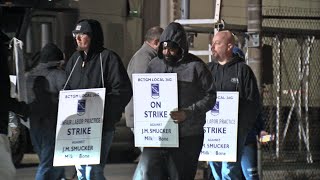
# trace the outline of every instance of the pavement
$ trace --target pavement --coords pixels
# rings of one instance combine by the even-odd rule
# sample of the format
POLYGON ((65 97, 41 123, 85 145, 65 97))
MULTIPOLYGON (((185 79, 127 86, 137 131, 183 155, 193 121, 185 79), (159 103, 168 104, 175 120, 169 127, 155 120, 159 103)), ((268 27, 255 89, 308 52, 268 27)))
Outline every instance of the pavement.
MULTIPOLYGON (((104 173, 105 177, 109 180, 129 180, 131 179, 137 164, 135 163, 114 163, 110 164, 107 164, 105 168, 104 173)), ((20 167, 17 168, 17 180, 34 180, 39 160, 38 159, 37 155, 33 154, 25 154, 22 162, 20 167)), ((66 174, 67 178, 72 177, 72 176, 75 171, 74 167, 70 166, 71 167, 66 167, 66 174)), ((74 178, 74 180, 78 179, 74 178)))

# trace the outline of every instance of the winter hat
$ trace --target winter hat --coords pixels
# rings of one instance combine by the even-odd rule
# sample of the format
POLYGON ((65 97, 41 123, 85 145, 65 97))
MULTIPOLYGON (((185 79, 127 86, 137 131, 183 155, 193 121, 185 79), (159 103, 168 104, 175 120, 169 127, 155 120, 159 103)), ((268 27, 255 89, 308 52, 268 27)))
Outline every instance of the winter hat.
POLYGON ((63 60, 63 54, 61 50, 54 44, 52 43, 47 43, 42 49, 40 53, 40 61, 41 63, 45 63, 54 61, 58 61, 63 60))
POLYGON ((86 20, 81 20, 76 26, 74 30, 72 32, 73 36, 75 37, 76 34, 80 33, 84 33, 91 34, 92 32, 91 26, 90 25, 88 21, 86 20))
POLYGON ((167 47, 168 48, 173 48, 171 49, 179 48, 179 45, 177 43, 170 41, 166 41, 164 42, 163 43, 163 48, 167 47))

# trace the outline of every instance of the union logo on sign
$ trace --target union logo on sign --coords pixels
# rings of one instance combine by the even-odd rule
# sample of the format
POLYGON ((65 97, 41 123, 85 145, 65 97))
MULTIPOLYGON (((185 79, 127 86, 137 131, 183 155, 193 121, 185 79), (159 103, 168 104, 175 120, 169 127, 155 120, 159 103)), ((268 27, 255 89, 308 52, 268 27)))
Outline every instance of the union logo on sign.
POLYGON ((159 84, 151 84, 151 97, 154 99, 156 99, 160 97, 159 86, 159 84))
POLYGON ((215 105, 211 110, 211 114, 215 116, 219 114, 219 100, 218 102, 217 100, 215 105))
POLYGON ((78 100, 77 113, 80 117, 81 116, 85 114, 86 100, 78 100))

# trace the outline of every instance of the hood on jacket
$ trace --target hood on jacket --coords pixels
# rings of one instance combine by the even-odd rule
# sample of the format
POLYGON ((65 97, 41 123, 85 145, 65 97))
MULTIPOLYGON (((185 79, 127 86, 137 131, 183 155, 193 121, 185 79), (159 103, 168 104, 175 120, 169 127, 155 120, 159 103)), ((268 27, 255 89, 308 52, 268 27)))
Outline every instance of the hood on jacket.
POLYGON ((41 63, 56 62, 60 62, 58 61, 65 59, 63 58, 63 54, 62 52, 55 44, 51 43, 47 43, 42 49, 40 53, 40 61, 41 63))
POLYGON ((241 57, 241 58, 245 58, 245 54, 243 52, 239 47, 235 46, 234 46, 232 50, 234 55, 237 55, 241 57))
POLYGON ((231 60, 232 61, 230 61, 224 65, 230 66, 236 63, 240 62, 244 62, 245 64, 245 62, 244 58, 240 56, 237 54, 233 54, 233 56, 231 60))
POLYGON ((102 28, 100 22, 96 20, 92 19, 81 19, 77 24, 75 28, 72 32, 74 34, 81 33, 85 33, 89 35, 91 39, 90 50, 89 48, 88 56, 92 56, 94 54, 101 52, 104 48, 104 40, 102 28))
POLYGON ((163 47, 163 43, 166 42, 173 42, 177 44, 182 51, 182 59, 187 54, 188 54, 189 47, 188 46, 187 36, 185 31, 182 25, 178 23, 174 22, 172 22, 167 26, 163 32, 160 37, 160 44, 158 50, 158 57, 161 59, 163 59, 163 52, 162 54, 163 47))

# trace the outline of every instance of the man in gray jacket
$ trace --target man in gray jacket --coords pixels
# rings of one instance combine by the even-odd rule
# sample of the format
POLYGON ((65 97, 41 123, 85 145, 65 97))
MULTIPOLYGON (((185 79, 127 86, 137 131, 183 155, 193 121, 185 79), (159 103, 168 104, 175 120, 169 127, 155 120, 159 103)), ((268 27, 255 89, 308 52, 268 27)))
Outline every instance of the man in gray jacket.
MULTIPOLYGON (((145 40, 142 46, 141 47, 134 55, 131 59, 128 65, 127 70, 128 75, 131 81, 132 81, 132 74, 135 73, 145 73, 148 65, 151 60, 157 56, 157 50, 160 43, 159 40, 161 34, 162 34, 163 30, 161 27, 157 26, 150 28, 147 32, 144 39, 145 40)), ((133 129, 134 125, 134 124, 133 102, 132 97, 130 101, 128 104, 125 109, 125 113, 126 123, 127 127, 133 129)))

